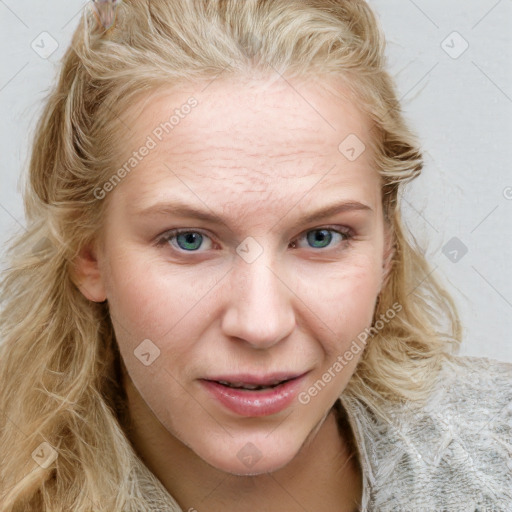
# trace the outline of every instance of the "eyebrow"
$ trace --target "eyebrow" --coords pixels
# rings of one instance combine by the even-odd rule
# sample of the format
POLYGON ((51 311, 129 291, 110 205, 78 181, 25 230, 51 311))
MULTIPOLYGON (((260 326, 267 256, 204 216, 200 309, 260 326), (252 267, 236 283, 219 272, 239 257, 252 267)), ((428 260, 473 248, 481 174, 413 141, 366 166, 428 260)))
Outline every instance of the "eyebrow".
MULTIPOLYGON (((193 218, 207 222, 214 223, 228 227, 227 221, 220 216, 203 210, 199 210, 179 200, 172 202, 163 202, 157 203, 149 207, 141 209, 135 211, 135 215, 145 217, 164 216, 168 216, 172 215, 193 218)), ((360 202, 351 200, 349 201, 339 202, 325 206, 318 210, 300 217, 297 221, 300 224, 313 222, 341 213, 353 211, 366 211, 373 212, 373 209, 369 206, 360 202)))

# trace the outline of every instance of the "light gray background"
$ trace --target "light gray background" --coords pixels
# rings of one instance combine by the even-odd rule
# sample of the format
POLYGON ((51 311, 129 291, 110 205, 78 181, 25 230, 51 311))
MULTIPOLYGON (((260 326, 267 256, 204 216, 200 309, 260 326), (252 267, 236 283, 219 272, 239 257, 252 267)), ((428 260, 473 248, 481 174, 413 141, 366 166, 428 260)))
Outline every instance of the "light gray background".
MULTIPOLYGON (((465 339, 461 349, 462 354, 485 356, 512 362, 512 245, 511 241, 512 227, 512 82, 511 77, 512 47, 512 0, 370 0, 381 21, 388 40, 389 66, 397 81, 406 116, 422 142, 426 165, 421 177, 411 184, 404 196, 406 220, 433 264, 435 275, 444 281, 458 304, 465 329, 465 339)), ((57 73, 58 65, 86 2, 75 0, 54 0, 50 3, 33 0, 0 0, 0 41, 3 61, 0 70, 1 149, 0 186, 0 245, 16 229, 22 229, 24 219, 19 183, 20 174, 27 168, 29 142, 46 93, 57 73), (53 44, 59 44, 55 52, 47 56, 53 44)))

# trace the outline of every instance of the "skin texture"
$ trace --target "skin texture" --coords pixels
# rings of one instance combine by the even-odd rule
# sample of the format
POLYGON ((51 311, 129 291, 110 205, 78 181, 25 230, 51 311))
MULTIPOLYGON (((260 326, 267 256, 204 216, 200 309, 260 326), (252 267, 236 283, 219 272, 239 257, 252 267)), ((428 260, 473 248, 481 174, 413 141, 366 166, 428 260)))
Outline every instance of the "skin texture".
POLYGON ((198 379, 221 374, 253 373, 261 375, 284 370, 298 374, 308 372, 300 392, 312 387, 371 322, 376 300, 389 269, 390 242, 383 218, 380 179, 372 165, 369 148, 352 162, 338 150, 339 144, 351 133, 368 142, 371 124, 355 106, 321 85, 287 80, 230 78, 203 85, 191 84, 143 98, 122 119, 130 125, 132 137, 121 152, 123 163, 175 109, 194 96, 199 103, 109 194, 104 228, 97 244, 83 249, 77 265, 81 291, 93 302, 107 299, 126 372, 125 381, 133 427, 130 438, 145 462, 185 510, 229 511, 243 509, 273 512, 278 510, 353 511, 361 498, 361 476, 354 461, 347 462, 346 438, 339 434, 331 408, 347 384, 362 354, 361 350, 307 405, 296 400, 280 413, 258 417, 241 417, 225 408, 210 396, 198 379), (177 198, 195 208, 222 216, 227 225, 168 214, 144 216, 138 212, 156 203, 177 198), (372 209, 342 212, 306 224, 298 218, 339 201, 359 201, 372 209), (189 251, 183 237, 155 246, 157 240, 174 227, 200 231, 204 238, 189 251), (161 352, 147 367, 134 353, 146 338, 161 352), (236 455, 251 442, 262 457, 250 468, 236 455), (351 241, 331 230, 332 240, 315 244, 315 234, 325 228, 353 230, 351 241), (247 237, 252 237, 251 254, 262 253, 250 264, 235 251, 247 237))

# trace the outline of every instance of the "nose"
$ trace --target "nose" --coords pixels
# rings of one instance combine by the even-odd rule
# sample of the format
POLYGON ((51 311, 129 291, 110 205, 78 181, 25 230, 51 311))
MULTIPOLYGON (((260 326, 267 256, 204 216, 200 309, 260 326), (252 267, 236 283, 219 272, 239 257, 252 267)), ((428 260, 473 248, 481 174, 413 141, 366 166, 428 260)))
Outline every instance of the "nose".
POLYGON ((229 291, 229 299, 228 306, 222 321, 222 329, 226 336, 240 339, 255 349, 268 349, 291 334, 295 325, 295 316, 292 304, 293 300, 293 292, 288 286, 281 266, 274 264, 265 251, 254 262, 248 263, 241 258, 237 258, 228 283, 229 291))

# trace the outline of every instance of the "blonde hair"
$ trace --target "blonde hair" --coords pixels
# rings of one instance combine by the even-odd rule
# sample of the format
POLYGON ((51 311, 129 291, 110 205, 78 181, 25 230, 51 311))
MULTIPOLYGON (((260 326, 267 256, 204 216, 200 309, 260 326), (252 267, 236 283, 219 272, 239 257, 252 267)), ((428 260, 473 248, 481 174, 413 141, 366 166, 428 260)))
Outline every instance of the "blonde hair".
POLYGON ((0 440, 0 495, 3 511, 103 511, 144 509, 144 498, 128 478, 136 456, 124 432, 125 396, 119 380, 120 359, 107 305, 88 301, 73 282, 73 264, 81 248, 93 240, 101 228, 106 201, 98 201, 92 192, 108 180, 119 166, 119 155, 113 151, 127 129, 122 113, 141 95, 186 81, 248 73, 253 70, 286 72, 289 76, 336 76, 345 82, 374 125, 371 143, 376 167, 382 176, 383 210, 393 233, 395 250, 389 276, 375 309, 375 319, 398 303, 403 309, 370 338, 345 392, 371 403, 377 395, 389 400, 423 400, 431 387, 442 360, 457 350, 462 332, 454 301, 435 278, 416 240, 403 228, 400 211, 400 188, 420 174, 423 165, 420 149, 404 120, 392 80, 385 69, 384 38, 373 13, 363 0, 125 0, 118 8, 115 26, 102 34, 89 10, 84 11, 62 63, 59 80, 48 98, 34 138, 24 198, 27 229, 10 240, 6 259, 8 266, 1 279, 0 409, 2 413, 0 440), (54 449, 58 456, 47 469, 36 463, 32 453, 43 444, 46 451, 54 449))

